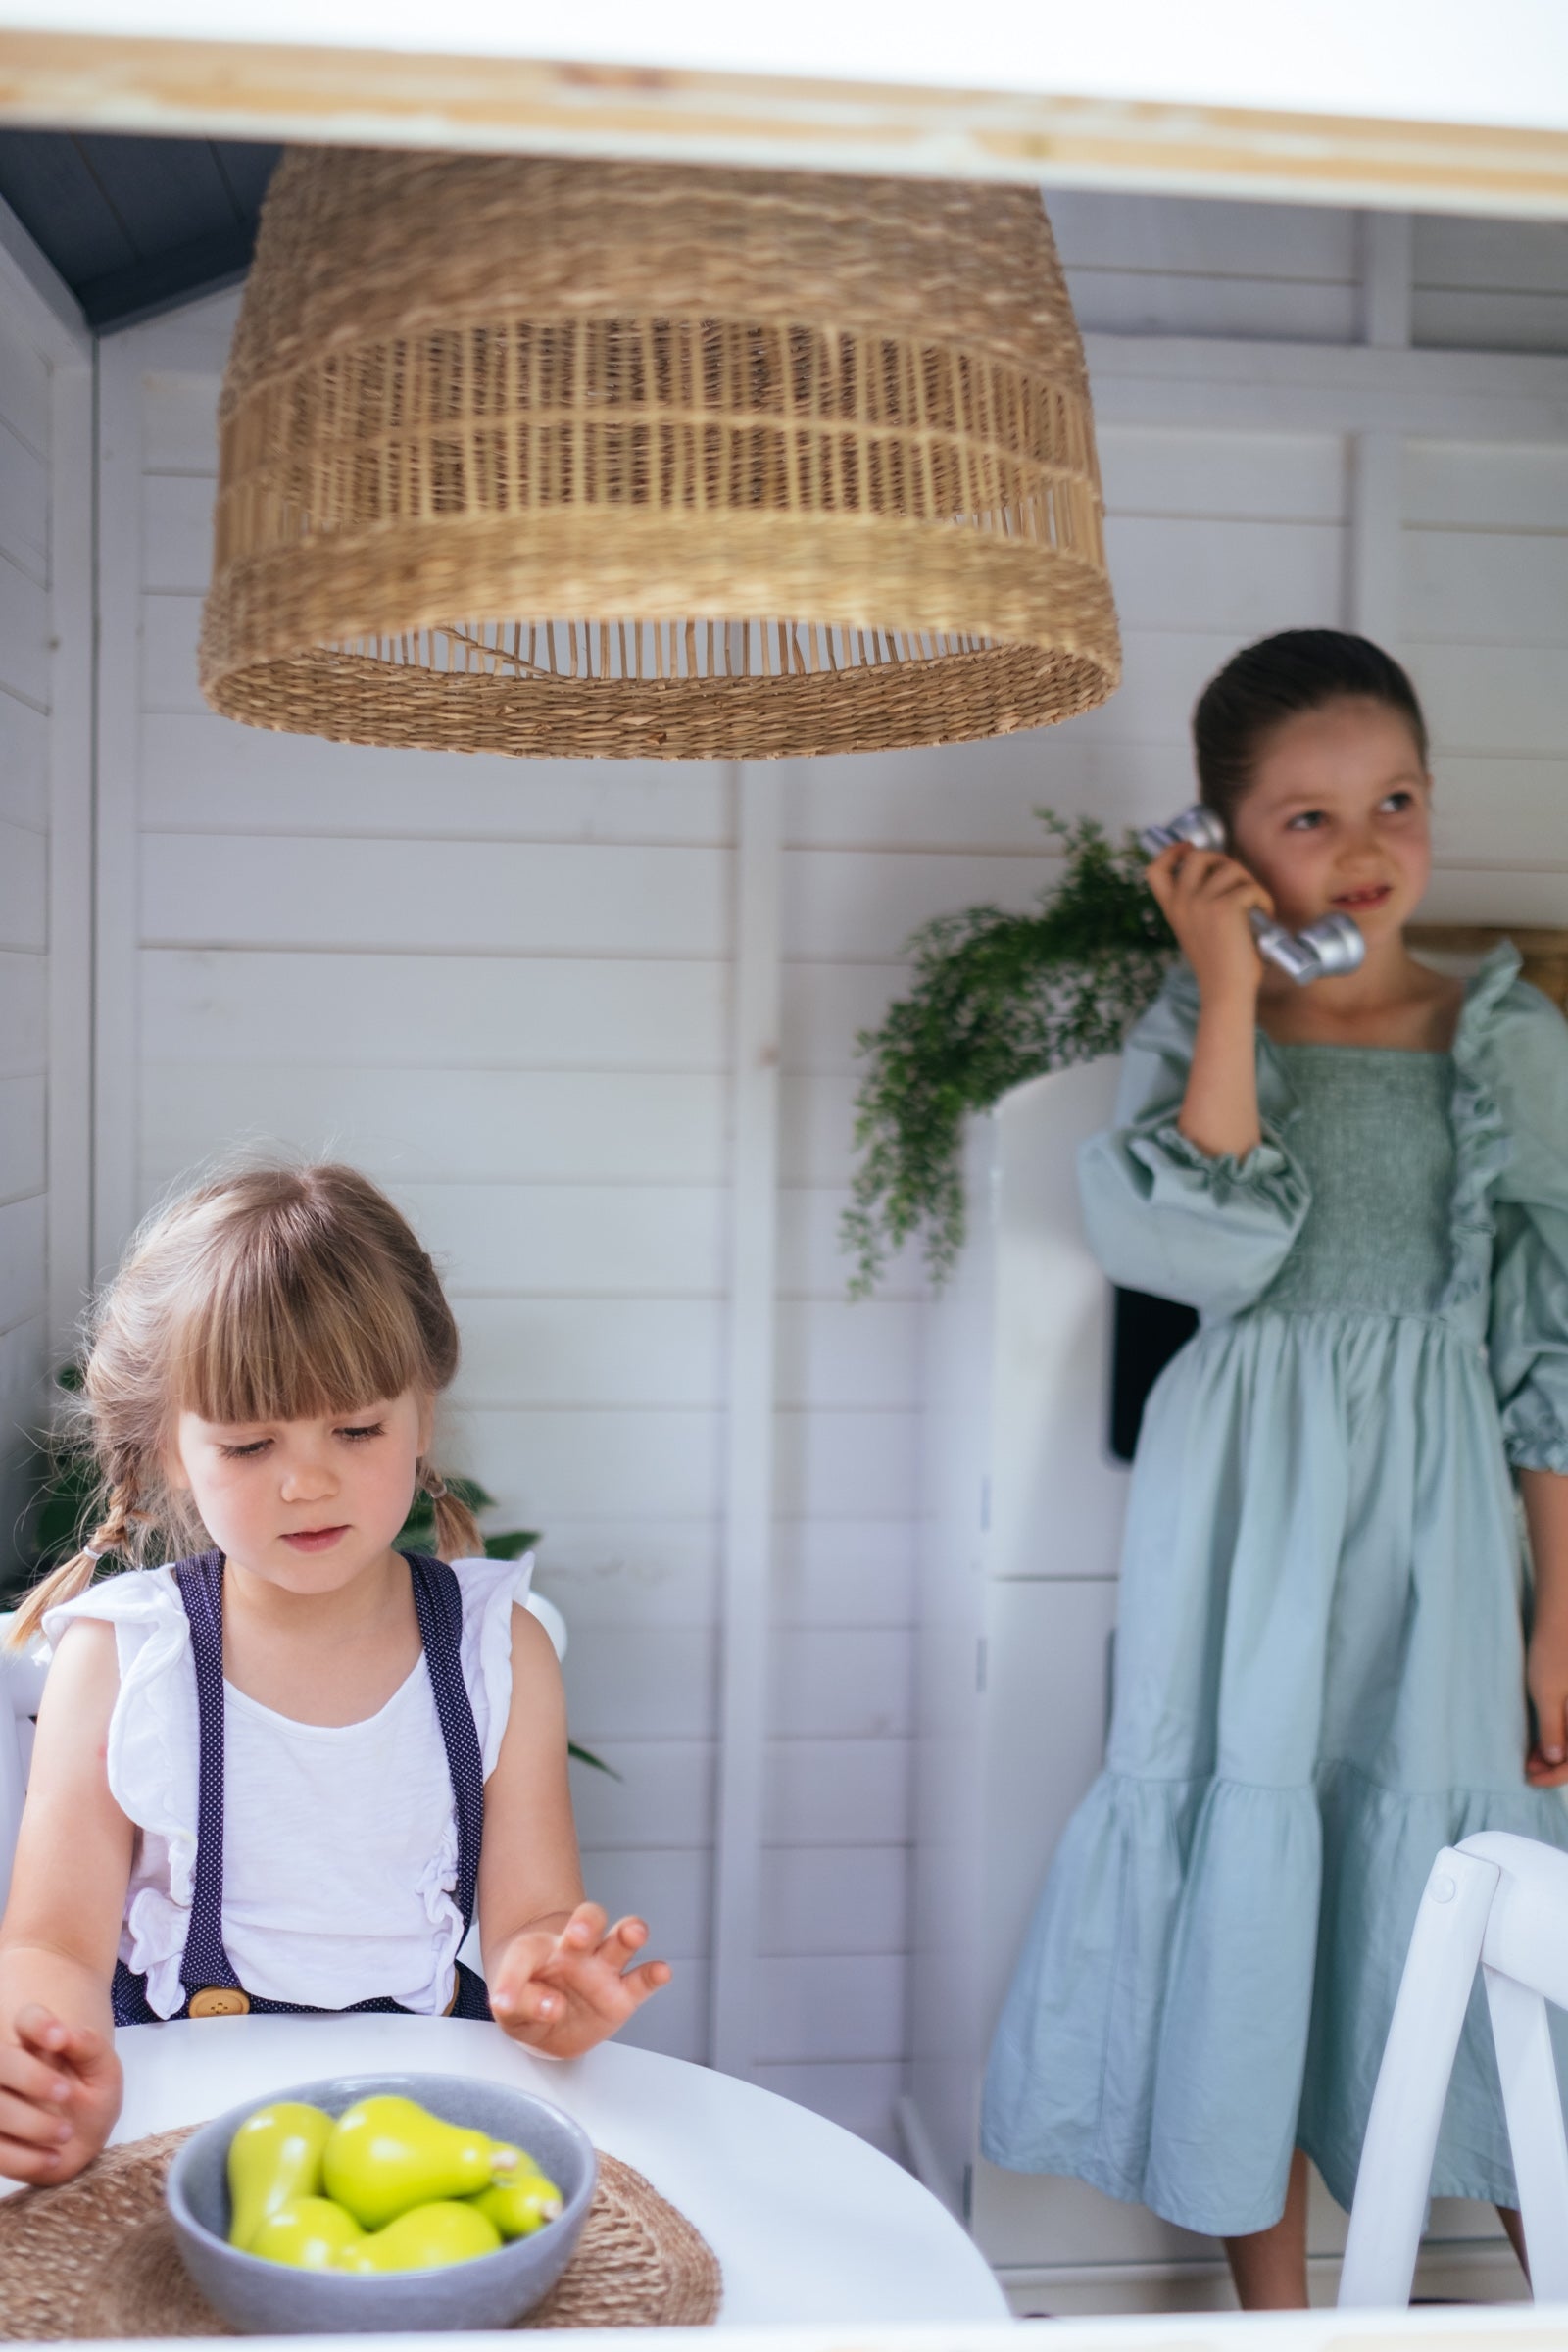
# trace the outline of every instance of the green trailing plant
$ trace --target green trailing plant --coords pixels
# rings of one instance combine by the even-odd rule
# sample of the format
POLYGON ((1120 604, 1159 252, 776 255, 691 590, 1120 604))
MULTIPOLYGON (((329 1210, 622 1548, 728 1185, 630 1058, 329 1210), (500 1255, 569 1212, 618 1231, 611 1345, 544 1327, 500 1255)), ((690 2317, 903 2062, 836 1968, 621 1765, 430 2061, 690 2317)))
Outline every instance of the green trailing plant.
POLYGON ((843 1244, 856 1262, 851 1297, 869 1296, 891 1256, 918 1234, 931 1277, 940 1283, 953 1267, 965 1235, 961 1157, 964 1121, 1024 1080, 1118 1050, 1128 1029, 1158 993, 1175 942, 1144 879, 1148 860, 1130 836, 1118 845, 1091 818, 1070 823, 1044 808, 1036 813, 1060 847, 1063 870, 1031 913, 1011 914, 987 905, 935 918, 913 934, 906 951, 914 960, 911 986, 889 1008, 879 1027, 858 1033, 856 1050, 867 1066, 858 1094, 855 1138, 858 1159, 842 1227, 843 1244))
MULTIPOLYGON (((100 1498, 98 1475, 89 1452, 57 1434, 38 1441, 32 1493, 23 1520, 23 1570, 7 1590, 0 1587, 0 1607, 12 1605, 29 1586, 76 1551, 90 1530, 100 1498)), ((398 1549, 430 1552, 435 1543, 434 1502, 420 1490, 395 1541, 398 1549)), ((492 1533, 481 1531, 487 1558, 516 1560, 541 1542, 536 1530, 508 1529, 492 1533)), ((496 1506, 494 1497, 476 1481, 452 1476, 447 1482, 450 1492, 477 1517, 496 1506)), ((568 1754, 616 1780, 622 1777, 601 1757, 569 1740, 568 1754)), ((56 1387, 70 1395, 80 1391, 81 1370, 73 1363, 56 1373, 56 1387)))

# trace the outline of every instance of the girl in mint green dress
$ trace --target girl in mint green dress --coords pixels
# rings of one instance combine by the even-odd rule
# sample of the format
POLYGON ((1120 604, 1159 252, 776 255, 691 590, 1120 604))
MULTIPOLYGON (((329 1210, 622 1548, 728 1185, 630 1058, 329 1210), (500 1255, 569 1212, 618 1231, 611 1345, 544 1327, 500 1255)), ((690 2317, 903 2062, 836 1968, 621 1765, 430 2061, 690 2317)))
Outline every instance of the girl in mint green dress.
MULTIPOLYGON (((1410 959, 1401 938, 1430 867, 1425 726, 1404 671, 1366 640, 1302 630, 1249 648, 1206 689, 1194 721, 1203 797, 1223 814, 1236 856, 1167 851, 1150 873, 1186 956, 1128 1041, 1115 1127, 1084 1149, 1081 1186, 1090 1240, 1115 1281, 1196 1305, 1202 1322, 1151 1396, 1135 1467, 1122 1569, 1115 1707, 1106 1764, 1059 1845, 998 2029, 984 2091, 983 2152, 1014 2170, 1067 2173, 1227 2243, 1244 2304, 1304 2303, 1305 2155, 1346 2206, 1416 1908, 1437 1850, 1483 1828, 1568 1842, 1568 1025, 1500 947, 1464 990, 1410 959), (1354 915, 1368 942, 1361 970, 1300 990, 1261 966, 1245 914, 1257 904, 1297 930, 1334 908, 1354 915)), ((1484 2006, 1473 2004, 1448 2101, 1432 2188, 1511 2208, 1515 2195, 1484 2006)))

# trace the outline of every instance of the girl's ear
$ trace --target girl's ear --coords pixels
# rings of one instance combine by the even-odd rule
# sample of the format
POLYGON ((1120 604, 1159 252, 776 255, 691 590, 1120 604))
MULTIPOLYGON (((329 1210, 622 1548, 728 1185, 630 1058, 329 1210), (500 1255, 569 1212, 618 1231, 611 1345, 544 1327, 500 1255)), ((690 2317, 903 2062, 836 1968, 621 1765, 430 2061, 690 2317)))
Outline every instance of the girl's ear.
POLYGON ((433 1437, 435 1414, 435 1398, 427 1394, 416 1394, 417 1415, 417 1454, 422 1459, 428 1454, 433 1437))

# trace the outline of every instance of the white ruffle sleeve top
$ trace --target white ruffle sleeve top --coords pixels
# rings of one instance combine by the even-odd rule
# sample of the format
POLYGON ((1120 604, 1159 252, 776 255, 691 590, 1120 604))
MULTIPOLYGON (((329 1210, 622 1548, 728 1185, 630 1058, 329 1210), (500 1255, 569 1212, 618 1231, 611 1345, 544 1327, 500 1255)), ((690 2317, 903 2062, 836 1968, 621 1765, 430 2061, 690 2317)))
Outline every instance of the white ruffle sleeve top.
MULTIPOLYGON (((339 1728, 297 1723, 224 1684, 223 1938, 239 1982, 255 1996, 330 2010, 385 1995, 414 2013, 442 2014, 452 1999, 463 1921, 455 1899, 458 1842, 453 1786, 429 1677, 423 1657, 374 1717, 339 1728)), ((106 1741, 109 1789, 137 1832, 119 1954, 146 1982, 148 2003, 161 2018, 175 2015, 186 1997, 179 1976, 190 1917, 198 1821, 198 1711, 189 1624, 172 1566, 116 1574, 46 1614, 43 1631, 53 1650, 74 1619, 96 1618, 114 1625, 121 1680, 106 1741)), ((512 1701, 512 1608, 530 1605, 563 1649, 562 1620, 548 1602, 530 1600, 531 1553, 519 1561, 455 1560, 463 1598, 462 1665, 487 1781, 498 1758, 512 1701)))

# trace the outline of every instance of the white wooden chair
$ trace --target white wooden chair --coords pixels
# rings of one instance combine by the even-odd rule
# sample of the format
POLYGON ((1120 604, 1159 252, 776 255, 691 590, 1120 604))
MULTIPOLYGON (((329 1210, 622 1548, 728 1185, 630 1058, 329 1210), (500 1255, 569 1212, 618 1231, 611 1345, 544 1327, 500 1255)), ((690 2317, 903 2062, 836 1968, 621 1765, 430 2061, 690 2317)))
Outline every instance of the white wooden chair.
POLYGON ((0 1911, 7 1893, 31 1754, 34 1717, 40 1700, 46 1670, 46 1659, 33 1652, 13 1652, 3 1646, 13 1621, 9 1614, 0 1614, 0 1911))
POLYGON ((1536 2301, 1568 2303, 1568 2146, 1550 2040, 1546 2003, 1568 2008, 1568 1853, 1516 1835, 1485 1832, 1439 1853, 1422 1898, 1376 2087, 1361 2158, 1339 2293, 1340 2306, 1404 2307, 1409 2299, 1445 2099, 1477 1967, 1483 1971, 1536 2301))

